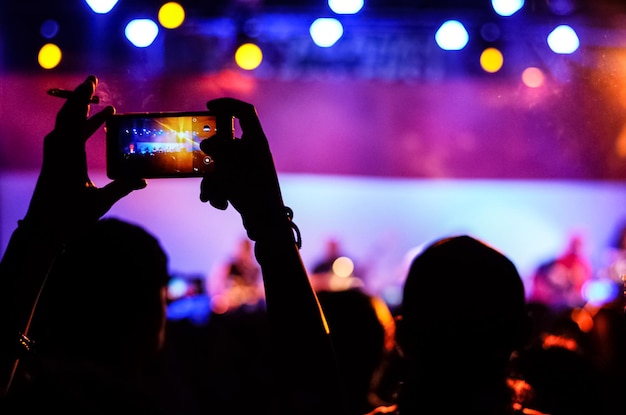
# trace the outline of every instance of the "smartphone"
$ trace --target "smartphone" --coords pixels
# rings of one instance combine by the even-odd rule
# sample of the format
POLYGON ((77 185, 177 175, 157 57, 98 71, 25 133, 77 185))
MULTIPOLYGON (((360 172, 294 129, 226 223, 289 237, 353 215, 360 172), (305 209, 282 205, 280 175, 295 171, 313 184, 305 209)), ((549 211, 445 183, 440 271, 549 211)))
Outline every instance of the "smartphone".
POLYGON ((108 119, 105 125, 106 139, 106 172, 110 179, 129 177, 142 178, 167 178, 200 177, 213 169, 214 165, 211 157, 200 150, 200 142, 206 139, 214 138, 220 128, 229 132, 219 135, 232 138, 234 133, 234 118, 219 117, 207 111, 185 112, 131 113, 115 114, 108 119))

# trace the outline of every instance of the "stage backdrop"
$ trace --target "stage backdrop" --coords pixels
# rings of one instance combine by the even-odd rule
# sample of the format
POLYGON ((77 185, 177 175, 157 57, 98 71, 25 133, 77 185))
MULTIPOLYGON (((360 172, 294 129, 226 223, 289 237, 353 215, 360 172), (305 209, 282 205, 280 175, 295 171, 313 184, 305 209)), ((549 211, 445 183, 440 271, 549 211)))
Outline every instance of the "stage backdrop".
MULTIPOLYGON (((372 291, 396 284, 403 275, 407 253, 436 237, 463 232, 484 238, 512 257, 526 278, 538 264, 560 253, 573 231, 586 235, 586 252, 599 268, 613 231, 626 216, 626 166, 621 133, 624 123, 623 95, 617 83, 599 83, 581 76, 579 83, 547 83, 544 89, 528 89, 511 80, 489 81, 478 79, 433 83, 368 82, 343 79, 280 81, 254 79, 239 72, 225 71, 209 76, 152 77, 133 74, 97 73, 101 80, 98 91, 102 104, 113 104, 119 112, 187 110, 201 110, 208 99, 229 95, 255 104, 271 145, 284 190, 285 202, 293 208, 304 238, 302 253, 308 267, 322 252, 325 239, 336 237, 355 261, 372 291)), ((222 213, 198 201, 200 179, 151 179, 148 188, 131 195, 115 206, 109 214, 140 223, 157 235, 170 255, 172 271, 206 276, 232 252, 243 233, 239 219, 231 208, 222 213)), ((0 132, 0 253, 4 249, 17 220, 24 215, 42 157, 42 138, 53 128, 55 115, 64 101, 45 94, 52 87, 73 88, 88 75, 4 73, 0 77, 0 132)), ((104 172, 104 132, 99 130, 88 143, 88 157, 93 179, 98 186, 108 182, 104 172)))

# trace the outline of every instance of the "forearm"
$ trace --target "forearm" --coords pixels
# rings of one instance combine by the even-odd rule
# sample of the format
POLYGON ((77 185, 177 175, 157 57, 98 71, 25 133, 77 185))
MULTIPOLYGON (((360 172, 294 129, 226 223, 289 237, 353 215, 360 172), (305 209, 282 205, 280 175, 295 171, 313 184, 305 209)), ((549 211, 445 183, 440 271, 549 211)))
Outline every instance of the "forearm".
POLYGON ((0 322, 0 350, 4 350, 0 357, 0 386, 4 392, 8 384, 15 361, 19 356, 20 347, 19 343, 20 335, 26 333, 33 310, 52 263, 61 250, 62 245, 51 239, 38 229, 21 222, 12 235, 5 252, 0 262, 0 314, 2 318, 0 322))
POLYGON ((267 307, 270 324, 272 349, 275 359, 273 363, 275 380, 280 398, 281 413, 300 415, 326 413, 324 414, 342 413, 342 394, 340 389, 335 356, 324 317, 301 259, 299 251, 294 241, 291 228, 285 226, 275 228, 271 235, 259 239, 255 246, 256 257, 262 269, 266 295, 267 307))

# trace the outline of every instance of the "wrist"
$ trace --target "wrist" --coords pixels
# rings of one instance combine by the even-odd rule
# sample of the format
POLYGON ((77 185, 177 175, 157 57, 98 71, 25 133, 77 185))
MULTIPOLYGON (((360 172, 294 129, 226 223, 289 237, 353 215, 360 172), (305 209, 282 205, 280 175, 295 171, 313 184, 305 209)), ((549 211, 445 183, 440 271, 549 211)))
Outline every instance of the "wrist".
POLYGON ((253 218, 244 218, 244 225, 250 239, 259 242, 269 242, 276 243, 284 241, 294 244, 301 249, 301 237, 299 228, 293 221, 293 212, 291 208, 284 206, 280 209, 275 211, 270 215, 257 215, 253 218))
POLYGON ((41 243, 50 248, 57 250, 63 250, 65 243, 47 228, 31 218, 27 217, 18 221, 18 226, 16 230, 20 234, 25 238, 41 243))

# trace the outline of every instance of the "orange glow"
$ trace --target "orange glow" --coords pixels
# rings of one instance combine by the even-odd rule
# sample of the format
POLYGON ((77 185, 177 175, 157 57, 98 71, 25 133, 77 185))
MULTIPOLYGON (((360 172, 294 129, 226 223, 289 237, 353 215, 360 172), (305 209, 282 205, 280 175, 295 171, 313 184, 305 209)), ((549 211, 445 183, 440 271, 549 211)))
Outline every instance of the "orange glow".
POLYGON ((366 415, 384 414, 391 413, 395 412, 397 409, 397 405, 395 404, 393 405, 387 406, 383 406, 376 408, 372 411, 366 415))
POLYGON ((551 334, 547 334, 543 336, 543 340, 542 345, 544 349, 552 347, 561 347, 573 351, 578 351, 578 343, 573 339, 561 336, 551 334))
POLYGON ((212 311, 216 314, 223 314, 227 312, 230 308, 230 306, 227 298, 223 295, 216 295, 211 299, 211 303, 210 303, 212 311))
POLYGON ((375 313, 379 321, 383 327, 385 335, 384 346, 387 351, 393 349, 395 342, 395 321, 393 316, 386 303, 377 297, 372 297, 371 300, 375 313))
POLYGON ((531 88, 537 88, 543 85, 545 77, 541 69, 534 67, 529 67, 523 71, 522 76, 522 80, 525 85, 531 88))
POLYGON ((323 326, 326 334, 330 334, 330 330, 329 326, 325 317, 322 309, 318 299, 316 298, 317 306, 318 306, 322 319, 323 326))
POLYGON ((586 333, 592 329, 594 324, 593 320, 593 316, 591 314, 587 309, 582 309, 578 308, 573 310, 570 316, 573 321, 579 326, 580 330, 586 333))
POLYGON ((615 147, 615 151, 619 158, 626 158, 626 125, 624 125, 619 135, 616 140, 615 147))
POLYGON ((522 413, 529 415, 550 415, 533 409, 528 408, 524 408, 522 411, 522 413))

